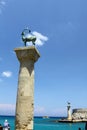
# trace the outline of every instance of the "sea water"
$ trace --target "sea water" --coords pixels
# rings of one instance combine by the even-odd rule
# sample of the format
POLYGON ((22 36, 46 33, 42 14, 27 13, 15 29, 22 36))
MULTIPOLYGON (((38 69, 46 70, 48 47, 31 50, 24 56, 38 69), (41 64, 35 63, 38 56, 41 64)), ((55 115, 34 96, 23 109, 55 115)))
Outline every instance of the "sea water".
MULTIPOLYGON (((51 117, 47 119, 45 119, 41 117, 35 117, 34 120, 34 130, 78 130, 79 126, 81 129, 81 130, 85 130, 85 123, 61 123, 55 121, 61 118, 57 117, 51 117)), ((10 125, 11 129, 9 130, 15 130, 15 117, 13 116, 0 116, 0 124, 3 125, 5 119, 7 119, 10 125)))

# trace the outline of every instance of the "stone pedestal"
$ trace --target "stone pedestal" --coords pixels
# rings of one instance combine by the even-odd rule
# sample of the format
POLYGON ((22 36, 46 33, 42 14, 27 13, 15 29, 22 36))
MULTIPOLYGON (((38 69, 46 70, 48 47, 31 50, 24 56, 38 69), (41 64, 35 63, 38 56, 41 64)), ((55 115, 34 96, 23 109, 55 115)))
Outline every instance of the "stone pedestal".
POLYGON ((32 130, 33 128, 33 121, 34 105, 34 64, 38 59, 40 56, 39 52, 37 50, 34 46, 29 46, 31 47, 27 47, 17 48, 14 50, 16 53, 18 59, 20 63, 19 75, 18 84, 17 100, 16 105, 16 119, 15 130, 32 130))

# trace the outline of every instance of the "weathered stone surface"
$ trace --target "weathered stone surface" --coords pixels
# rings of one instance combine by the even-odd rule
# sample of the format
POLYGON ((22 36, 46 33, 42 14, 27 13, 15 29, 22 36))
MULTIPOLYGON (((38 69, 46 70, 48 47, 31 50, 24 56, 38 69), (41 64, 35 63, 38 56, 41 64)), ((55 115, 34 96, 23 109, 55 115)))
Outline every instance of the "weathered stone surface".
POLYGON ((18 59, 20 63, 19 77, 18 82, 18 90, 17 94, 16 111, 16 124, 15 129, 18 130, 32 130, 33 128, 33 120, 34 104, 34 64, 38 59, 40 57, 39 53, 35 47, 33 46, 31 47, 27 47, 19 48, 15 49, 16 54, 18 59))
POLYGON ((72 119, 77 120, 87 120, 87 109, 73 109, 72 114, 72 119))

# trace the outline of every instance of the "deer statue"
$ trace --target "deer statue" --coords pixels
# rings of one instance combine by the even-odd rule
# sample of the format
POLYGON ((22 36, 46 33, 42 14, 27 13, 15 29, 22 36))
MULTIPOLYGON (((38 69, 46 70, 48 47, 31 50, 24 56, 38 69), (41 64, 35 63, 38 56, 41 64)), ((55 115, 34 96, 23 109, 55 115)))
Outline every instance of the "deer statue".
POLYGON ((25 47, 27 42, 32 42, 33 46, 34 44, 35 46, 36 36, 31 33, 31 30, 30 30, 27 28, 23 30, 21 34, 22 36, 22 42, 23 40, 25 47))

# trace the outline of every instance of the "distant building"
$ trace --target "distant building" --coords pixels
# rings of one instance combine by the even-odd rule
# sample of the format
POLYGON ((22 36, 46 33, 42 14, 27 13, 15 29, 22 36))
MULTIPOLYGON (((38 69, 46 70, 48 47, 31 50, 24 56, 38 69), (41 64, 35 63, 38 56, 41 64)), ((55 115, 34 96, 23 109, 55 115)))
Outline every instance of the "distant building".
POLYGON ((71 110, 71 104, 72 103, 68 102, 67 109, 67 120, 70 121, 75 120, 79 121, 77 120, 82 121, 87 121, 87 108, 84 108, 72 109, 72 113, 71 110))
POLYGON ((72 119, 75 120, 87 120, 87 108, 83 109, 85 108, 80 108, 78 109, 73 109, 72 112, 72 119))

